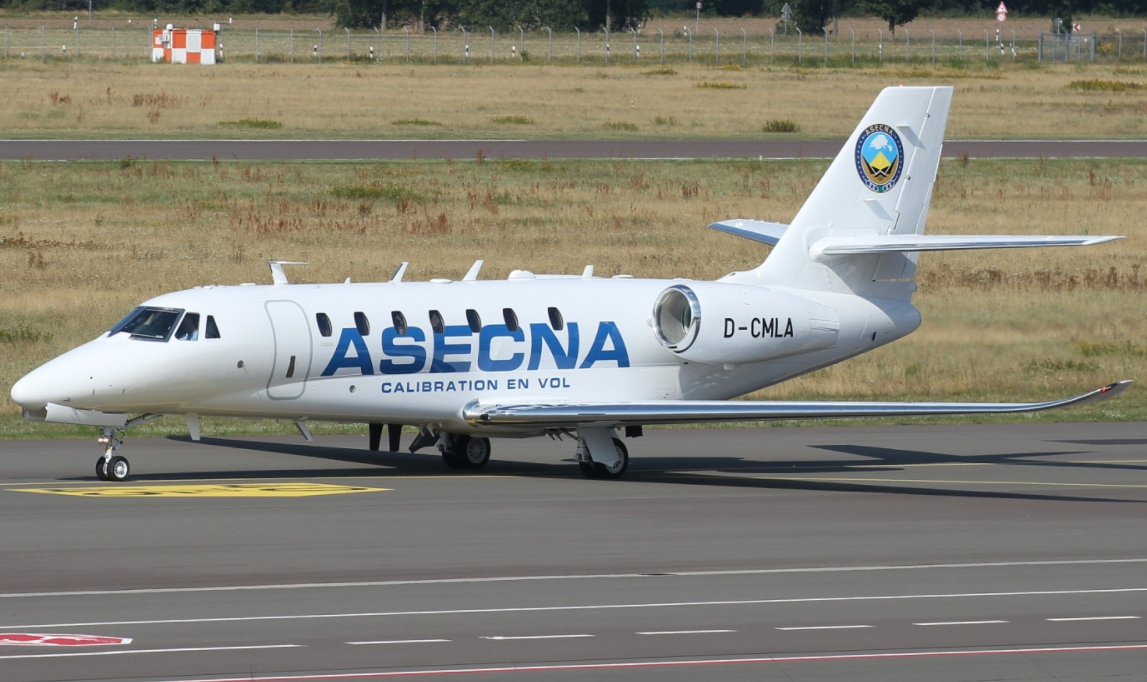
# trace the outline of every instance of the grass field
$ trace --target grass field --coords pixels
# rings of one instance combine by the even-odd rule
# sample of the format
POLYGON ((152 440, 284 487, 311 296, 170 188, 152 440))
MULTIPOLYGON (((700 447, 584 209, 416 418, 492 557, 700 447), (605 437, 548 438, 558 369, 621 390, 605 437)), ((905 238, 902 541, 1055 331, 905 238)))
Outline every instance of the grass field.
POLYGON ((565 66, 486 64, 429 66, 336 62, 317 64, 227 64, 214 67, 191 67, 160 64, 0 60, 0 86, 5 94, 5 106, 0 108, 0 128, 5 138, 484 138, 676 138, 844 138, 881 88, 903 84, 951 84, 956 88, 948 130, 948 139, 1142 138, 1147 132, 1147 65, 1022 65, 977 61, 849 66, 723 65, 565 66), (766 129, 770 121, 788 122, 793 125, 766 129))
MULTIPOLYGON (((403 259, 412 262, 406 279, 460 278, 476 257, 486 259, 484 277, 505 277, 512 268, 573 274, 592 262, 598 275, 712 278, 757 265, 769 252, 761 245, 705 229, 713 220, 736 216, 788 221, 819 179, 824 161, 489 161, 282 164, 233 162, 169 163, 126 160, 102 163, 0 162, 0 438, 90 435, 90 430, 22 422, 7 393, 13 381, 40 363, 97 335, 140 301, 161 293, 209 283, 269 282, 266 259, 306 260, 312 265, 291 270, 293 281, 383 280, 403 259)), ((928 228, 933 233, 1128 234, 1124 241, 1092 248, 923 255, 919 275, 923 328, 892 346, 762 392, 758 398, 1029 400, 1064 396, 1117 379, 1143 377, 1147 368, 1146 242, 1147 162, 1087 160, 955 160, 942 162, 928 228)), ((1023 419, 1147 419, 1147 392, 1137 385, 1118 399, 1090 407, 1023 419)), ((206 433, 278 431, 279 426, 214 420, 206 423, 206 433)), ((177 419, 147 425, 140 433, 185 432, 177 419)))

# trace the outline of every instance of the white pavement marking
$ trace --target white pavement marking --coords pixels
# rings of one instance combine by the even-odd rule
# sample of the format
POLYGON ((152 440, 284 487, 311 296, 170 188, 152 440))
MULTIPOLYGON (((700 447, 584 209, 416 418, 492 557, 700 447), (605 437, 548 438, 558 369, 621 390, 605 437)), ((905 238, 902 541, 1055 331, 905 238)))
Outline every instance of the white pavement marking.
POLYGON ((563 635, 542 635, 520 636, 483 636, 479 638, 483 639, 497 641, 528 640, 541 640, 560 639, 583 638, 591 638, 596 636, 591 634, 567 634, 563 635))
POLYGON ((235 651, 298 648, 302 649, 303 645, 291 644, 273 645, 233 646, 156 649, 121 650, 107 651, 79 652, 44 654, 25 654, 0 656, 0 660, 52 658, 131 655, 142 654, 179 653, 196 652, 235 651))
POLYGON ((359 641, 345 642, 349 645, 376 645, 399 644, 432 643, 445 643, 453 641, 448 639, 411 639, 407 640, 393 640, 371 641, 359 641))
POLYGON ((636 632, 637 635, 644 635, 648 636, 661 635, 679 635, 704 634, 735 633, 737 630, 727 629, 712 629, 708 630, 690 630, 668 631, 654 631, 636 632))
POLYGON ((945 626, 968 625, 1002 624, 1008 623, 1010 621, 1002 620, 980 620, 978 621, 959 621, 937 622, 921 622, 913 623, 913 625, 920 626, 945 626))
POLYGON ((1064 647, 1026 647, 1003 649, 913 651, 909 652, 870 653, 713 659, 671 660, 653 660, 613 663, 526 665, 471 668, 450 668, 370 672, 291 675, 251 676, 224 678, 199 678, 192 680, 179 680, 175 682, 299 682, 325 680, 366 679, 463 675, 483 675, 531 672, 550 672, 715 666, 720 665, 821 662, 866 660, 913 659, 952 657, 1022 655, 1057 653, 1087 653, 1147 650, 1147 644, 1064 647))
POLYGON ((1047 618, 1047 620, 1051 622, 1063 622, 1086 621, 1119 620, 1123 620, 1140 619, 1140 616, 1135 616, 1104 616, 1082 617, 1047 618))
POLYGON ((200 623, 364 618, 415 616, 490 614, 499 613, 569 612, 574 611, 697 607, 712 606, 743 606, 781 604, 915 600, 1039 596, 1052 596, 1147 593, 1147 587, 1129 588, 961 593, 790 598, 743 600, 609 604, 433 610, 321 614, 306 614, 175 619, 38 624, 0 625, 2 629, 28 629, 200 623))
POLYGON ((856 624, 854 625, 838 625, 816 626, 801 626, 779 627, 775 629, 782 631, 795 631, 820 630, 862 629, 871 628, 875 626, 863 624, 856 624))
POLYGON ((1139 563, 1147 563, 1147 557, 1120 559, 1028 561, 898 565, 840 566, 712 571, 690 571, 649 574, 635 573, 610 574, 509 576, 354 582, 274 584, 206 587, 160 588, 48 592, 0 593, 0 599, 87 596, 245 591, 351 588, 454 584, 542 581, 625 579, 641 579, 673 577, 702 577, 820 573, 834 573, 923 570, 1095 565, 1139 563))

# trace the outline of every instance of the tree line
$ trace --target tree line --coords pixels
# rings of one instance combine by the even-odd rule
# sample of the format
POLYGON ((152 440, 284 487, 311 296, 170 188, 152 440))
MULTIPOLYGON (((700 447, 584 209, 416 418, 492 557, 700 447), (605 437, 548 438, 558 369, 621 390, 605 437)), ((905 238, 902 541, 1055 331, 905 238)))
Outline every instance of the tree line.
MULTIPOLYGON (((457 27, 494 28, 503 32, 519 26, 528 31, 549 27, 555 30, 627 30, 654 16, 696 14, 696 0, 93 0, 95 9, 111 9, 157 15, 298 14, 328 14, 334 16, 338 25, 351 28, 410 27, 424 30, 457 27)), ((836 17, 873 16, 888 22, 890 30, 922 16, 992 16, 1000 0, 787 0, 791 13, 791 22, 805 33, 819 35, 830 29, 836 17)), ((1147 16, 1147 0, 1005 0, 1012 16, 1047 16, 1052 31, 1051 18, 1060 18, 1068 31, 1076 15, 1092 13, 1115 17, 1147 16)), ((780 16, 786 0, 702 0, 702 17, 780 16)), ((0 0, 0 9, 87 11, 88 0, 0 0)))

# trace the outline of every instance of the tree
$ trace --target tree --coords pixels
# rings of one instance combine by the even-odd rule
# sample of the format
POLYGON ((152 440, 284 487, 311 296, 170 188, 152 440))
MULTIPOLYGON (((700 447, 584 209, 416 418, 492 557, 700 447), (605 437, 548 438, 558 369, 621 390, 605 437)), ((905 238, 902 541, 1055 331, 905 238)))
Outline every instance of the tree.
POLYGON ((924 7, 930 6, 929 0, 864 0, 861 8, 888 22, 890 32, 895 36, 895 26, 903 25, 915 19, 924 7))
POLYGON ((792 11, 793 22, 803 33, 813 35, 824 35, 825 27, 832 15, 833 5, 833 0, 790 0, 790 7, 792 11))

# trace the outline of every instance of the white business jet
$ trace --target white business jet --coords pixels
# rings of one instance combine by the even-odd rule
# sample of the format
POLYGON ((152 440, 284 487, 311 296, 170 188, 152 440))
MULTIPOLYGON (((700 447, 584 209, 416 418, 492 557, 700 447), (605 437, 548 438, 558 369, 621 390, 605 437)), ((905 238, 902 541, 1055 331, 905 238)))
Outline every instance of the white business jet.
POLYGON ((290 285, 280 262, 272 262, 273 285, 205 286, 148 299, 98 338, 43 365, 17 382, 10 392, 27 419, 103 427, 97 476, 120 482, 129 475, 129 462, 118 453, 124 429, 159 415, 185 414, 192 439, 199 440, 199 416, 290 419, 309 441, 309 420, 368 423, 371 450, 379 449, 383 426, 388 426, 391 452, 397 450, 402 424, 419 428, 410 451, 434 444, 450 468, 479 469, 491 458, 490 437, 571 436, 580 468, 589 477, 618 478, 627 470, 628 452, 619 435, 640 436, 644 425, 823 418, 1031 412, 1090 402, 1117 394, 1131 382, 1121 381, 1073 398, 1041 403, 951 403, 728 401, 740 395, 837 363, 908 335, 920 325, 920 313, 910 303, 920 251, 1093 245, 1119 237, 1069 236, 940 236, 923 234, 952 94, 952 87, 902 87, 883 90, 790 225, 735 219, 709 226, 775 247, 762 266, 709 281, 593 277, 591 265, 580 275, 539 275, 516 269, 505 281, 478 281, 479 260, 462 281, 403 282, 404 265, 389 282, 290 285))

